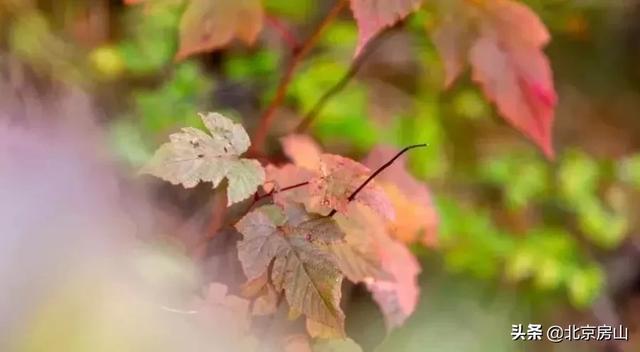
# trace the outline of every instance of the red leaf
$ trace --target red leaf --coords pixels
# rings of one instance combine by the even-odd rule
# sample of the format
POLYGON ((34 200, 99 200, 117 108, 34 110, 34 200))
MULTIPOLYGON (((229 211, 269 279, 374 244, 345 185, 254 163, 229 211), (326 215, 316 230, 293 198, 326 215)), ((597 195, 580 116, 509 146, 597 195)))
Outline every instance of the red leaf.
POLYGON ((547 29, 534 12, 524 5, 512 0, 495 0, 481 3, 465 2, 466 6, 453 15, 449 14, 432 33, 437 48, 444 62, 446 78, 445 85, 449 86, 461 72, 464 66, 464 58, 467 54, 472 67, 472 79, 480 85, 487 98, 494 102, 499 112, 505 120, 539 146, 548 158, 553 158, 554 154, 551 138, 551 132, 555 108, 557 101, 550 64, 542 49, 550 39, 547 29), (474 33, 470 28, 480 28, 474 33))
POLYGON ((466 22, 461 20, 453 14, 448 14, 434 30, 431 35, 433 41, 443 61, 445 72, 445 87, 449 88, 466 67, 466 57, 469 46, 470 29, 466 22))
POLYGON ((359 33, 358 41, 355 56, 358 56, 369 41, 385 28, 393 25, 410 14, 418 9, 424 0, 350 0, 351 8, 358 25, 359 33))
POLYGON ((549 158, 554 158, 554 153, 551 141, 551 130, 556 99, 551 76, 551 71, 547 58, 538 50, 525 47, 517 47, 505 48, 496 38, 484 37, 476 41, 470 52, 470 60, 473 67, 473 80, 480 84, 486 96, 495 102, 500 113, 511 125, 523 133, 536 143, 549 158))
POLYGON ((419 287, 417 281, 417 277, 421 270, 417 261, 405 245, 390 239, 379 243, 379 253, 382 264, 382 269, 393 277, 389 280, 375 280, 367 285, 384 314, 386 323, 388 328, 393 328, 402 325, 405 321, 413 312, 417 306, 419 294, 419 287))

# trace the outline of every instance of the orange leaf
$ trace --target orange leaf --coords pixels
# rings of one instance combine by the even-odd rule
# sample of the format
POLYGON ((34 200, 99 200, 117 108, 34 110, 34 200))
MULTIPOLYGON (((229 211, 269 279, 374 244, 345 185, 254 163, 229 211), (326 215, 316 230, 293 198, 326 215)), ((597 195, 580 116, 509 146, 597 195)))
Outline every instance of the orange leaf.
POLYGON ((180 28, 180 47, 176 55, 176 59, 180 60, 196 53, 217 49, 225 46, 236 37, 247 44, 252 44, 256 39, 262 28, 263 22, 263 8, 260 0, 191 0, 182 17, 180 28))
POLYGON ((343 217, 339 216, 336 220, 346 235, 346 242, 354 244, 353 253, 347 257, 336 255, 338 266, 350 280, 358 282, 365 282, 382 311, 389 329, 400 326, 413 312, 416 308, 419 292, 417 277, 420 271, 417 261, 405 245, 392 239, 386 230, 384 221, 368 208, 358 204, 349 207, 349 214, 343 217), (353 243, 354 239, 362 242, 357 244, 353 243), (381 271, 382 275, 378 274, 373 270, 381 271))
POLYGON ((319 168, 320 158, 322 151, 321 147, 307 135, 293 134, 281 138, 280 141, 285 155, 295 164, 300 167, 310 170, 314 170, 319 168))
MULTIPOLYGON (((386 169, 377 176, 377 180, 391 201, 396 211, 396 219, 389 224, 389 230, 393 237, 405 243, 413 243, 418 241, 431 247, 437 243, 437 233, 438 217, 431 200, 430 192, 424 183, 420 182, 407 172, 406 165, 406 159, 403 155, 395 164, 386 169)), ((398 150, 392 147, 376 146, 365 159, 363 163, 372 168, 376 168, 388 161, 397 154, 398 150)))

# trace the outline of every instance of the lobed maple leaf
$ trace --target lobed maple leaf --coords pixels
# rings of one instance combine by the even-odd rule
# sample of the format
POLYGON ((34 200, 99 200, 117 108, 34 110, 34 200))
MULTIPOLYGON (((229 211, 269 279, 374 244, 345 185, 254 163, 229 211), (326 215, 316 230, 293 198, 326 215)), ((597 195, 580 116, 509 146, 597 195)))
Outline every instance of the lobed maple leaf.
MULTIPOLYGON (((428 246, 434 246, 437 242, 437 235, 438 217, 431 199, 430 193, 425 184, 418 181, 407 171, 406 159, 402 156, 393 166, 386 169, 379 174, 376 179, 390 199, 396 211, 396 219, 388 223, 388 229, 392 237, 409 244, 417 241, 428 246)), ((399 150, 386 146, 375 146, 362 163, 372 168, 378 167, 395 156, 399 150)))
POLYGON ((180 47, 176 55, 176 59, 182 59, 195 53, 213 50, 227 45, 232 39, 237 38, 248 44, 252 44, 256 39, 262 28, 263 22, 263 10, 261 0, 191 0, 182 17, 180 27, 180 47))
POLYGON ((238 158, 250 147, 249 138, 242 126, 217 113, 200 114, 204 124, 211 134, 206 133, 199 129, 188 127, 179 132, 170 135, 170 142, 163 144, 156 152, 149 162, 142 168, 141 172, 153 175, 175 184, 181 184, 186 188, 194 187, 200 182, 212 182, 213 187, 217 187, 225 177, 229 182, 227 196, 229 205, 243 200, 254 194, 258 187, 264 183, 265 176, 264 169, 256 160, 238 158))
MULTIPOLYGON (((261 0, 190 0, 182 16, 180 26, 180 42, 178 51, 175 59, 180 60, 197 53, 209 51, 224 47, 234 39, 239 39, 249 45, 254 43, 263 27, 263 9, 261 0)), ((125 0, 126 4, 133 5, 148 0, 125 0)))
POLYGON ((418 9, 422 4, 423 0, 350 0, 351 9, 358 26, 359 36, 355 56, 359 55, 369 41, 385 28, 393 25, 418 9))
POLYGON ((486 97, 495 103, 498 110, 505 120, 539 146, 547 157, 553 158, 554 154, 551 138, 551 131, 555 107, 557 102, 550 63, 543 51, 550 39, 547 29, 534 12, 524 5, 512 0, 494 0, 478 2, 465 1, 455 14, 448 14, 432 32, 434 42, 445 64, 445 85, 449 86, 463 71, 467 58, 472 67, 472 79, 480 85, 486 97))
POLYGON ((299 207, 288 207, 284 209, 275 205, 265 205, 251 212, 242 218, 235 226, 244 238, 238 244, 239 257, 246 275, 251 280, 263 275, 271 263, 270 279, 276 292, 283 292, 293 314, 300 312, 305 314, 309 333, 313 336, 344 336, 344 315, 339 306, 341 293, 340 289, 343 276, 337 268, 331 255, 318 245, 329 243, 342 239, 344 235, 333 219, 329 217, 311 216, 299 207))
POLYGON ((320 148, 310 137, 303 135, 290 135, 280 139, 285 153, 294 163, 279 167, 267 167, 267 179, 281 186, 286 186, 305 181, 309 183, 308 187, 299 189, 294 193, 274 197, 274 202, 281 204, 292 201, 305 204, 308 210, 316 213, 325 214, 333 209, 343 213, 347 210, 348 204, 352 201, 368 206, 387 219, 392 219, 396 216, 393 206, 384 192, 375 182, 371 182, 358 193, 354 199, 349 199, 352 194, 371 175, 371 170, 365 166, 351 159, 337 155, 322 153, 320 148))

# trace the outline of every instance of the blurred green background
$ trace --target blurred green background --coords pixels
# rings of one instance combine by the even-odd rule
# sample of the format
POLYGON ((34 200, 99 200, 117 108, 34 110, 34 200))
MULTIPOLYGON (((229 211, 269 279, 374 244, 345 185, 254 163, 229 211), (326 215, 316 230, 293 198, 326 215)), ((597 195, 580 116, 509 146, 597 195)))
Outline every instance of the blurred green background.
MULTIPOLYGON (((638 351, 640 347, 640 239, 637 235, 640 182, 640 1, 525 0, 539 14, 553 35, 547 51, 553 66, 559 99, 553 138, 558 158, 548 162, 535 147, 502 121, 467 75, 448 91, 442 89, 443 67, 426 30, 434 21, 429 5, 386 35, 347 86, 331 99, 317 117, 309 132, 330 151, 360 159, 376 144, 402 146, 426 142, 430 147, 410 153, 410 171, 430 187, 440 222, 437 248, 413 247, 423 265, 421 304, 412 319, 383 342, 382 351, 638 351), (513 343, 509 335, 511 324, 537 322, 552 324, 596 324, 614 320, 630 328, 631 342, 617 347, 594 343, 513 343)), ((178 1, 152 1, 140 6, 126 6, 118 1, 36 1, 0 0, 2 71, 19 65, 42 90, 53 83, 75 86, 87 92, 102 112, 112 151, 125 169, 136 170, 169 133, 185 125, 198 126, 198 111, 219 111, 241 120, 250 132, 273 94, 289 51, 275 27, 267 23, 258 43, 251 48, 235 43, 227 48, 176 62, 173 58, 177 48, 177 31, 183 4, 178 1)), ((271 134, 276 137, 291 131, 322 95, 344 76, 352 61, 358 32, 347 10, 329 29, 296 74, 271 134)), ((331 4, 320 0, 264 0, 268 15, 281 20, 299 41, 308 36, 331 4)), ((381 319, 372 312, 370 302, 357 295, 347 310, 348 331, 365 347, 380 343, 381 319)), ((277 153, 276 139, 270 139, 271 153, 277 153)))

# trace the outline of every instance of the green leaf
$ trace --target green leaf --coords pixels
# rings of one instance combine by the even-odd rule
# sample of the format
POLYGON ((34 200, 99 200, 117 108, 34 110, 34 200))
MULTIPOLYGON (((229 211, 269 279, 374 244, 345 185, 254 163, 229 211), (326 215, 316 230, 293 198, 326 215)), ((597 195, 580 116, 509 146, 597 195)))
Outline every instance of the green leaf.
POLYGON ((600 293, 604 283, 604 275, 601 269, 596 266, 591 266, 580 270, 576 270, 574 274, 570 277, 568 285, 571 302, 578 307, 586 307, 593 303, 593 302, 600 293))
POLYGON ((229 180, 228 195, 228 205, 236 203, 245 199, 254 194, 258 187, 264 183, 265 175, 263 168, 257 160, 243 159, 238 157, 250 147, 249 137, 242 126, 217 113, 211 113, 201 116, 206 128, 211 132, 211 136, 201 130, 189 127, 183 128, 181 132, 172 134, 169 142, 162 145, 148 163, 142 168, 141 172, 153 175, 175 184, 181 184, 186 188, 194 187, 200 182, 212 182, 214 187, 218 186, 225 177, 229 180))
POLYGON ((595 192, 598 185, 600 174, 597 162, 584 153, 579 151, 572 151, 563 156, 558 175, 560 189, 562 197, 573 206, 576 206, 592 196, 595 192))

